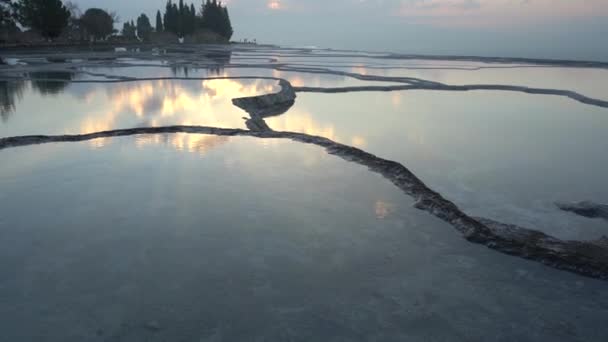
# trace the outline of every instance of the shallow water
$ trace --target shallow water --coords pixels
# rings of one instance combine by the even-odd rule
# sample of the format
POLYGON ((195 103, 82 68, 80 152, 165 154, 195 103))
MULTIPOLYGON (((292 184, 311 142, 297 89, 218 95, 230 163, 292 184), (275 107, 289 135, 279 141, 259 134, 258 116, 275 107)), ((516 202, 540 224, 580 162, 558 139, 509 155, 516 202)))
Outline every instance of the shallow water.
POLYGON ((540 88, 558 89, 575 91, 583 95, 599 99, 608 100, 608 69, 593 69, 531 66, 519 67, 510 67, 499 64, 481 66, 477 65, 466 66, 441 65, 433 64, 428 66, 413 67, 409 69, 391 69, 360 67, 338 68, 333 69, 351 72, 364 72, 365 74, 392 77, 412 77, 439 82, 451 85, 486 84, 500 84, 540 88), (467 67, 472 69, 468 70, 458 69, 467 67), (482 68, 477 70, 476 66, 482 68))
POLYGON ((15 99, 15 109, 7 113, 0 127, 0 137, 34 134, 70 134, 89 133, 121 128, 172 125, 199 125, 229 128, 245 128, 245 122, 242 118, 246 113, 231 104, 233 98, 259 95, 278 91, 277 81, 220 79, 203 81, 169 81, 163 80, 120 83, 66 83, 55 93, 41 93, 34 85, 24 84, 20 98, 15 99))
MULTIPOLYGON (((285 140, 178 133, 97 139, 75 143, 57 143, 0 150, 0 307, 1 335, 9 341, 241 341, 245 340, 294 341, 605 341, 608 298, 605 283, 497 252, 465 241, 452 226, 412 207, 414 201, 382 176, 311 145, 285 140)), ((322 136, 403 164, 425 183, 469 214, 540 230, 563 239, 595 239, 608 234, 606 221, 588 219, 557 210, 553 202, 590 200, 608 204, 607 109, 566 98, 497 91, 456 92, 415 90, 326 94, 298 92, 295 104, 284 113, 264 118, 270 129, 322 136)), ((357 79, 353 76, 411 77, 449 84, 505 84, 573 90, 590 97, 605 98, 605 69, 547 67, 470 61, 387 59, 387 55, 339 51, 270 48, 253 49, 236 46, 231 54, 223 46, 201 52, 179 49, 85 53, 70 52, 68 62, 48 63, 48 57, 9 55, 12 66, 0 72, 0 136, 79 134, 134 127, 189 125, 247 129, 248 114, 232 104, 232 99, 279 92, 279 77, 298 87, 332 88, 403 84, 398 80, 357 79), (221 77, 237 77, 213 80, 177 80, 172 78, 221 77)))
POLYGON ((463 93, 428 91, 412 91, 388 93, 301 94, 288 115, 266 119, 271 128, 282 131, 296 131, 325 137, 362 148, 381 157, 401 162, 431 187, 457 203, 469 213, 534 228, 568 239, 592 239, 608 234, 608 227, 604 221, 581 218, 556 210, 554 201, 575 201, 587 199, 599 202, 608 202, 608 180, 604 172, 608 167, 608 156, 604 152, 608 147, 604 134, 608 129, 608 110, 579 104, 566 99, 496 92, 475 92, 463 93))
POLYGON ((606 332, 601 327, 608 303, 604 282, 587 279, 494 252, 463 241, 449 225, 411 207, 411 200, 378 175, 324 152, 320 148, 287 141, 192 135, 190 147, 180 148, 172 143, 184 137, 168 136, 115 138, 105 144, 97 141, 43 145, 0 151, 1 158, 12 162, 0 171, 1 200, 4 214, 0 220, 0 271, 9 277, 0 277, 0 315, 6 340, 86 341, 241 340, 245 339, 346 340, 484 340, 509 341, 515 337, 523 341, 552 340, 601 341, 606 332))

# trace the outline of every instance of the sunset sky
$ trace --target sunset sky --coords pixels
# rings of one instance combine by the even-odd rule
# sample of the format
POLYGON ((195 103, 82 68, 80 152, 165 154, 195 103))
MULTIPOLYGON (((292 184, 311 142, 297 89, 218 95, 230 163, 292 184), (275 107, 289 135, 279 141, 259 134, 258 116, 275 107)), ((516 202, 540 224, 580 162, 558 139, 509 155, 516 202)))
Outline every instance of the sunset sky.
MULTIPOLYGON (((280 44, 375 50, 388 50, 413 53, 497 55, 595 59, 608 60, 608 0, 256 0, 225 0, 229 7, 236 33, 234 39, 255 38, 260 42, 280 44)), ((104 0, 101 7, 117 11, 122 19, 134 19, 141 11, 153 17, 156 9, 163 8, 166 0, 104 0)), ((100 7, 98 0, 72 0, 83 9, 90 7, 100 7)), ((198 8, 202 0, 196 0, 195 4, 198 8)))

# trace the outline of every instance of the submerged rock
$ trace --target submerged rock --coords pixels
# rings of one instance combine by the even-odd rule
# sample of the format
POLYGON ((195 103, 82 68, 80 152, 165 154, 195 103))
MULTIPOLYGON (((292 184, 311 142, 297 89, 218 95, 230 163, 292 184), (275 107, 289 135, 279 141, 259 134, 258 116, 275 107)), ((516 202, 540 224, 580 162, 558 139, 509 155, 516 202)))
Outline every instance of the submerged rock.
POLYGON ((581 202, 573 202, 569 203, 561 202, 557 202, 556 205, 558 208, 564 211, 572 212, 580 216, 591 218, 601 218, 608 221, 608 205, 600 204, 595 203, 590 201, 583 201, 581 202))

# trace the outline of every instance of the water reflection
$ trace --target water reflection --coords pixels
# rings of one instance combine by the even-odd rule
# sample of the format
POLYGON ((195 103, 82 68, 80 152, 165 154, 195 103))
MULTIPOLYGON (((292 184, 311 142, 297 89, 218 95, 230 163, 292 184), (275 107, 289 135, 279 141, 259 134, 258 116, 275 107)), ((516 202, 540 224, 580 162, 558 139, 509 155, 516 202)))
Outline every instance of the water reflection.
POLYGON ((171 147, 178 151, 195 153, 203 156, 209 151, 229 141, 231 137, 223 136, 178 133, 176 134, 150 135, 137 136, 135 139, 135 145, 139 148, 144 148, 153 145, 161 145, 171 147))
POLYGON ((388 217, 394 210, 395 208, 394 204, 385 201, 379 200, 378 199, 375 203, 374 208, 375 214, 378 219, 384 219, 388 217))
MULTIPOLYGON (((92 104, 104 102, 106 106, 97 111, 89 106, 86 117, 80 124, 79 133, 88 133, 119 128, 138 126, 195 125, 231 128, 244 126, 242 111, 232 105, 231 100, 236 97, 253 96, 276 91, 276 85, 270 82, 223 79, 216 80, 189 82, 153 81, 120 84, 109 88, 93 88, 84 97, 92 104)), ((169 141, 154 137, 149 140, 141 140, 139 144, 163 143, 174 147, 179 150, 204 151, 207 144, 197 137, 192 137, 185 135, 173 135, 169 141)))
POLYGON ((56 95, 62 92, 70 83, 74 78, 75 74, 73 72, 63 71, 40 71, 29 73, 29 77, 32 79, 31 83, 33 88, 38 91, 43 95, 56 95))
MULTIPOLYGON (((230 63, 232 55, 232 50, 218 50, 216 51, 208 51, 201 55, 203 56, 197 56, 197 58, 202 58, 215 63, 215 65, 208 65, 201 69, 205 70, 207 75, 214 76, 218 76, 224 73, 224 66, 230 63)), ((199 73, 200 68, 196 68, 191 66, 185 65, 174 65, 170 68, 173 75, 177 77, 188 77, 192 73, 199 73)))
POLYGON ((173 76, 178 77, 183 77, 188 78, 189 76, 189 70, 192 69, 187 66, 171 66, 170 68, 173 75, 173 76))
POLYGON ((7 122, 11 113, 15 111, 16 102, 22 98, 25 85, 25 82, 21 81, 0 81, 0 116, 3 122, 7 122))
POLYGON ((23 83, 4 82, 0 84, 3 120, 0 124, 0 136, 11 136, 33 134, 77 134, 131 127, 177 125, 198 125, 228 128, 246 128, 244 118, 247 114, 232 104, 232 98, 254 96, 280 91, 276 81, 262 80, 220 79, 214 80, 170 81, 164 80, 118 83, 72 83, 68 88, 70 73, 62 74, 36 74, 37 80, 23 83), (67 81, 54 81, 63 78, 67 81))
POLYGON ((223 74, 224 70, 223 66, 229 64, 231 60, 232 52, 231 50, 218 50, 216 51, 210 51, 205 54, 205 57, 217 63, 217 66, 213 67, 207 67, 209 74, 214 75, 212 74, 218 75, 223 74))
MULTIPOLYGON (((105 84, 101 83, 77 83, 67 86, 72 75, 68 73, 39 73, 34 76, 39 79, 32 82, 30 87, 18 86, 2 83, 4 94, 4 121, 0 127, 0 136, 10 136, 34 134, 79 134, 132 127, 180 125, 196 125, 229 128, 252 128, 253 124, 271 126, 274 130, 304 132, 311 135, 324 136, 333 140, 363 148, 368 144, 364 132, 342 132, 347 134, 337 135, 334 120, 324 120, 299 107, 284 106, 265 113, 260 120, 255 121, 244 111, 232 104, 232 99, 278 92, 280 88, 276 81, 230 79, 179 81, 159 80, 105 84), (8 119, 8 113, 13 111, 17 114, 8 119), (66 79, 50 83, 49 79, 66 79), (45 96, 51 93, 55 96, 45 96), (287 110, 289 115, 283 115, 287 110)), ((198 141, 185 139, 167 144, 177 147, 191 146, 180 150, 193 150, 198 141)), ((91 142, 92 147, 102 146, 110 142, 102 139, 91 142)))
MULTIPOLYGON (((395 93, 299 94, 296 104, 287 115, 266 119, 267 124, 274 130, 286 130, 324 136, 335 141, 364 148, 368 152, 403 163, 428 185, 472 214, 541 229, 566 239, 595 238, 606 234, 606 224, 583 220, 557 212, 553 203, 557 200, 586 199, 601 203, 606 202, 608 183, 604 174, 608 164, 605 134, 608 124, 606 109, 583 105, 566 99, 490 91, 463 93, 432 91, 412 91, 395 93)), ((386 207, 380 203, 375 207, 378 218, 386 215, 386 207)))

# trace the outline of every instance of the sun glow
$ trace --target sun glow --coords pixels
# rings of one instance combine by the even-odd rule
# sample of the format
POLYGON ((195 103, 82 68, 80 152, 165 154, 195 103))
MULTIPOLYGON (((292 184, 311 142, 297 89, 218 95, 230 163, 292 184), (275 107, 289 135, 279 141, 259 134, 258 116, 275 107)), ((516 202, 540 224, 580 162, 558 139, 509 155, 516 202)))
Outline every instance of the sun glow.
POLYGON ((279 10, 283 8, 281 2, 276 0, 272 0, 267 3, 267 7, 272 10, 279 10))

